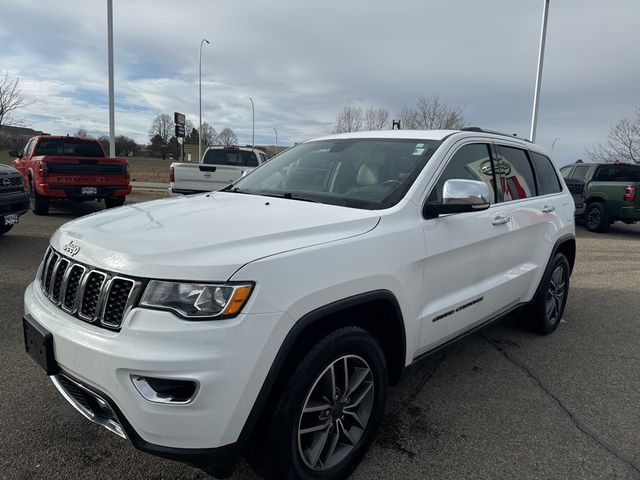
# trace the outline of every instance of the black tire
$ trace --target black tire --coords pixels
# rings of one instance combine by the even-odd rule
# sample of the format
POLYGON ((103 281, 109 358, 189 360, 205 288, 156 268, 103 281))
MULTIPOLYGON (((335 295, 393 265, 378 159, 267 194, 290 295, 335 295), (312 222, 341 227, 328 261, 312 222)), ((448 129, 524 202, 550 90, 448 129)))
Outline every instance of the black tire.
POLYGON ((122 197, 111 197, 105 198, 105 206, 107 209, 112 208, 119 207, 123 205, 125 201, 125 196, 120 196, 122 197))
POLYGON ((13 225, 3 225, 1 226, 0 227, 0 235, 2 235, 8 232, 12 229, 13 225))
POLYGON ((32 179, 30 182, 30 190, 31 208, 32 212, 36 215, 47 215, 49 210, 49 198, 41 195, 37 192, 35 188, 32 179))
POLYGON ((607 213, 602 202, 595 202, 588 205, 585 212, 585 220, 588 230, 595 232, 603 233, 609 230, 610 224, 607 213))
POLYGON ((268 480, 321 480, 336 480, 346 478, 362 460, 374 439, 383 417, 387 385, 387 372, 384 354, 379 344, 371 334, 358 327, 344 327, 325 336, 303 358, 279 396, 275 410, 267 412, 268 417, 251 445, 248 459, 252 466, 268 480), (328 389, 337 393, 338 399, 333 396, 331 405, 321 393, 328 389), (346 384, 352 385, 354 389, 346 388, 346 384), (340 390, 342 384, 345 391, 340 390))
POLYGON ((522 316, 528 327, 540 334, 545 335, 554 331, 562 318, 568 297, 570 281, 570 268, 569 263, 565 255, 561 253, 557 253, 549 264, 536 293, 532 301, 522 309, 522 316))

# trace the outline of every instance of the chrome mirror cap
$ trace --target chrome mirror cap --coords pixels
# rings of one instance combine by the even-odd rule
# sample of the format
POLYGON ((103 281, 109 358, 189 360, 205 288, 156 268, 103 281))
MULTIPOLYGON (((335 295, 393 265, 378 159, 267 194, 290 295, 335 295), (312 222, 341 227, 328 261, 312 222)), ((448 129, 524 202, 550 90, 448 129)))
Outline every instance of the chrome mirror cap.
POLYGON ((443 190, 443 205, 464 205, 469 206, 471 210, 482 210, 490 207, 490 192, 488 187, 484 182, 472 180, 458 179, 452 179, 445 182, 443 190))

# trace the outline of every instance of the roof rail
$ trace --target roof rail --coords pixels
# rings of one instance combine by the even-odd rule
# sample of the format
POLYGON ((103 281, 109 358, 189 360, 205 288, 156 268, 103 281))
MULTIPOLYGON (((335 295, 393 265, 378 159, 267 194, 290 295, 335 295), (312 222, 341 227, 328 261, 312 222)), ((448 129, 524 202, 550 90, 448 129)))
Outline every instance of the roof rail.
POLYGON ((509 134, 493 130, 484 129, 479 127, 463 127, 459 129, 462 131, 477 132, 486 133, 504 136, 514 138, 514 137, 520 140, 523 140, 527 142, 532 143, 531 141, 525 138, 517 137, 517 134, 509 134))

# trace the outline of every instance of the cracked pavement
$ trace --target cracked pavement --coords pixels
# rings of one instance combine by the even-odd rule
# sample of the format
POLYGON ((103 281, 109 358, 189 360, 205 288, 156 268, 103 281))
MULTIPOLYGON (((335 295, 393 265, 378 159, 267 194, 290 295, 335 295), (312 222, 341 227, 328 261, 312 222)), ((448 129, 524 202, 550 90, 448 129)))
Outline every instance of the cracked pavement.
MULTIPOLYGON (((640 226, 615 225, 609 234, 593 234, 578 226, 578 252, 564 321, 556 332, 544 338, 519 328, 517 322, 510 318, 463 340, 408 369, 399 384, 390 390, 383 427, 371 451, 351 478, 358 479, 640 479, 640 248, 640 226)), ((210 477, 190 467, 142 454, 126 442, 83 419, 60 395, 23 350, 21 329, 22 293, 33 277, 52 231, 64 221, 100 209, 97 205, 75 205, 67 211, 53 209, 51 217, 35 218, 29 212, 12 232, 0 238, 0 349, 3 366, 1 388, 3 395, 0 429, 3 434, 3 447, 0 451, 0 478, 15 479, 75 478, 94 479, 202 479, 210 477)), ((257 479, 243 461, 236 470, 233 479, 257 479)), ((145 196, 132 196, 132 200, 145 200, 145 196)))

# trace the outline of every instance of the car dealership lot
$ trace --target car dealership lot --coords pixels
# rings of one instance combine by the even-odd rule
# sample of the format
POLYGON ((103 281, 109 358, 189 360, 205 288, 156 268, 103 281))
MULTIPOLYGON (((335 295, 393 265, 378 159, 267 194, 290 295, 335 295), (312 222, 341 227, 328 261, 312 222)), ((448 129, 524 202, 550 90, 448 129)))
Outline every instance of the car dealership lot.
MULTIPOLYGON (((398 387, 391 389, 383 430, 375 445, 352 479, 397 478, 419 479, 506 478, 640 478, 640 325, 638 321, 640 273, 640 226, 613 225, 610 234, 593 234, 578 226, 578 254, 564 322, 553 335, 542 337, 520 330, 512 319, 472 336, 408 370, 398 387)), ((65 401, 35 363, 23 352, 21 327, 22 293, 33 278, 53 230, 67 220, 104 208, 98 203, 52 208, 52 216, 38 218, 28 213, 10 233, 0 238, 0 348, 3 364, 0 388, 3 394, 0 428, 4 438, 0 466, 0 478, 117 478, 121 479, 206 478, 203 472, 137 452, 129 443, 86 420, 65 401)), ((232 478, 247 479, 256 476, 242 463, 232 478)), ((137 194, 128 201, 142 201, 151 197, 137 194)))

